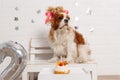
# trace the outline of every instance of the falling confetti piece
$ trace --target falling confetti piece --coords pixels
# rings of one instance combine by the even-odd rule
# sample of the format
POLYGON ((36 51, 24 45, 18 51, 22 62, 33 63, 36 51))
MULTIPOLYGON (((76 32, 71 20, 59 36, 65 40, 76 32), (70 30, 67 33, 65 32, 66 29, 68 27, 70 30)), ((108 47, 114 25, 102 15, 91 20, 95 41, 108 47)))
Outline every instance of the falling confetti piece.
POLYGON ((73 27, 76 29, 78 29, 78 26, 73 27))
POLYGON ((18 31, 19 29, 18 25, 17 27, 16 25, 15 30, 18 31))
POLYGON ((92 27, 88 30, 91 32, 95 31, 94 30, 94 28, 92 27))
POLYGON ((41 13, 41 10, 37 10, 36 13, 39 14, 41 13))
POLYGON ((35 23, 35 22, 32 18, 31 23, 35 23))
POLYGON ((76 15, 75 20, 76 21, 80 20, 79 19, 76 15))
POLYGON ((79 5, 78 2, 75 2, 75 6, 78 6, 79 5))
POLYGON ((87 15, 92 15, 92 11, 93 12, 91 8, 88 8, 86 12, 87 15))
POLYGON ((18 17, 14 17, 14 21, 18 21, 19 20, 18 17))
POLYGON ((15 10, 18 11, 19 10, 18 7, 15 7, 15 10))

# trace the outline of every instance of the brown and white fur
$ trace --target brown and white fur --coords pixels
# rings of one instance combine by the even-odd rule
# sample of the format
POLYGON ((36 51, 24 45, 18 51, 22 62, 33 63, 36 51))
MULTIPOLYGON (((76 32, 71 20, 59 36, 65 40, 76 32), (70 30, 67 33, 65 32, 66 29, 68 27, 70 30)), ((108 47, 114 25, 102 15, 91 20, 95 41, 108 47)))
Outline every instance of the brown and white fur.
POLYGON ((81 62, 85 63, 88 62, 89 58, 90 60, 90 50, 83 37, 82 34, 79 33, 70 26, 69 23, 70 18, 69 15, 63 12, 61 11, 63 11, 63 7, 57 7, 55 8, 52 7, 48 8, 49 13, 50 12, 53 12, 54 14, 50 22, 51 23, 51 27, 49 35, 49 39, 50 47, 53 49, 54 53, 53 58, 52 58, 49 60, 47 61, 51 62, 55 62, 59 60, 60 56, 63 56, 66 61, 71 62, 81 62))

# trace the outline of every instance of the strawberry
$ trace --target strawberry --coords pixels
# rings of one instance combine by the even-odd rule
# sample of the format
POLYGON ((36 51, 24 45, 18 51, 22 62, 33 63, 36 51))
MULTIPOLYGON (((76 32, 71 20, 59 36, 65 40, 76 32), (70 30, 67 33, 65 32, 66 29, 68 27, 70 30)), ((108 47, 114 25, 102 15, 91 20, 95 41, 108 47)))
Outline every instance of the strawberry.
POLYGON ((69 63, 66 61, 64 61, 63 64, 66 65, 69 63))
POLYGON ((63 62, 58 62, 58 64, 57 62, 58 66, 63 66, 64 65, 63 62))

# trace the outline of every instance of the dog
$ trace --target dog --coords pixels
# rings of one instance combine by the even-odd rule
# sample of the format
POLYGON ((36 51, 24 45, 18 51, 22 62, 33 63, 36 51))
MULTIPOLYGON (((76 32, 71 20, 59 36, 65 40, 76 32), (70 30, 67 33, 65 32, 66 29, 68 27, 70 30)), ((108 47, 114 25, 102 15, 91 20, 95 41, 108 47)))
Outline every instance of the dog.
POLYGON ((59 60, 60 60, 61 55, 66 61, 70 63, 71 62, 83 63, 87 63, 89 61, 91 53, 91 51, 82 34, 79 33, 69 25, 70 17, 68 14, 69 12, 62 7, 60 6, 56 6, 58 7, 49 7, 47 10, 46 15, 47 17, 45 22, 47 25, 48 21, 51 25, 50 31, 49 34, 49 42, 50 46, 52 49, 54 53, 53 57, 49 60, 47 61, 50 62, 55 62, 59 60))

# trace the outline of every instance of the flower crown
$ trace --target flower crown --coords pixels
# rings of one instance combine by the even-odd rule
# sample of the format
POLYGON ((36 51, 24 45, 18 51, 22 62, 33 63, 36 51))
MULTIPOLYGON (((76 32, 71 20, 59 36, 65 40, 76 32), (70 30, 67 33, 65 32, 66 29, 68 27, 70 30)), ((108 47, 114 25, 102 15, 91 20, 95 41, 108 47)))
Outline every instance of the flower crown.
MULTIPOLYGON (((47 11, 45 14, 47 17, 45 21, 45 23, 46 25, 49 21, 50 23, 50 21, 54 15, 54 13, 52 12, 47 11)), ((65 10, 61 11, 67 14, 70 12, 67 10, 65 10)))

